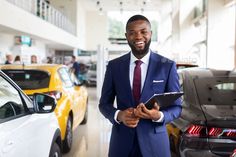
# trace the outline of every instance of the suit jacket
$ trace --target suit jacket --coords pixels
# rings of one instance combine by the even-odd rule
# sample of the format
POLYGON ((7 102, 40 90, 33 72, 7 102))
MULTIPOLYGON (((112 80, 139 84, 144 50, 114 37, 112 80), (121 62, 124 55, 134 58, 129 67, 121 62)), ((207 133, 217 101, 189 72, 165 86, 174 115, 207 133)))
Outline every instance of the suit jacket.
MULTIPOLYGON (((118 124, 114 119, 114 115, 117 110, 124 110, 131 107, 136 107, 134 101, 130 84, 129 78, 130 52, 120 57, 109 62, 107 68, 103 85, 102 92, 99 104, 99 108, 102 114, 113 124, 110 142, 109 151, 109 157, 128 157, 132 147, 136 130, 139 144, 143 157, 171 157, 170 152, 168 135, 165 124, 179 117, 182 109, 181 106, 181 100, 179 99, 169 107, 162 110, 164 117, 164 121, 160 123, 151 121, 153 120, 140 119, 137 128, 130 128, 121 123, 122 124, 118 124), (116 97, 117 108, 114 107, 114 101, 116 97)), ((178 77, 176 69, 176 63, 158 54, 151 52, 146 78, 141 94, 140 102, 145 102, 155 93, 161 93, 166 92, 179 91, 179 84, 178 77)))

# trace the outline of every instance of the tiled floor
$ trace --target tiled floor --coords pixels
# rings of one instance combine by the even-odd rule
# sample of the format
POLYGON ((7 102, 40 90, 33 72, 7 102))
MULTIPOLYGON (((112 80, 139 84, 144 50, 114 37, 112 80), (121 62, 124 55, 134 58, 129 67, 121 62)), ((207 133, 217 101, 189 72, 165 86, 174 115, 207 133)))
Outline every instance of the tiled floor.
POLYGON ((72 133, 74 133, 73 138, 73 143, 72 150, 68 153, 63 155, 63 157, 106 157, 107 155, 108 148, 109 142, 110 137, 111 123, 102 116, 98 109, 98 100, 96 97, 96 88, 89 87, 88 90, 89 94, 88 121, 86 125, 81 125, 72 133))

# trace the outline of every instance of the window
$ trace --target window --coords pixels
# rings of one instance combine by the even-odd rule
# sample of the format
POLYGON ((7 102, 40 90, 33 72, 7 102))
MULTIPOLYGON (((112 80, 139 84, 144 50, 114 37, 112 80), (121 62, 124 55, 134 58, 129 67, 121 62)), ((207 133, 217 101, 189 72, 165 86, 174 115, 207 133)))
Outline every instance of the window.
POLYGON ((23 105, 21 98, 18 91, 9 83, 2 77, 0 75, 0 123, 6 120, 7 119, 13 118, 16 116, 22 115, 26 113, 26 112, 23 105))
MULTIPOLYGON (((125 32, 126 32, 125 28, 127 20, 133 15, 138 13, 136 12, 129 12, 131 11, 123 12, 122 14, 118 11, 111 11, 109 12, 108 13, 108 26, 109 36, 109 40, 111 44, 127 44, 127 42, 125 36, 125 32)), ((157 37, 158 31, 157 33, 158 27, 158 22, 156 18, 154 17, 158 17, 159 13, 154 11, 146 11, 144 16, 148 17, 148 18, 150 21, 152 28, 152 41, 157 41, 157 37), (154 16, 155 15, 157 16, 154 16)))
POLYGON ((47 72, 36 70, 1 70, 6 74, 13 80, 24 90, 31 90, 35 89, 48 88, 49 84, 50 76, 47 72))
POLYGON ((67 69, 66 68, 62 68, 58 70, 59 75, 63 83, 64 86, 65 84, 65 87, 72 87, 73 85, 73 84, 71 80, 70 76, 67 69))

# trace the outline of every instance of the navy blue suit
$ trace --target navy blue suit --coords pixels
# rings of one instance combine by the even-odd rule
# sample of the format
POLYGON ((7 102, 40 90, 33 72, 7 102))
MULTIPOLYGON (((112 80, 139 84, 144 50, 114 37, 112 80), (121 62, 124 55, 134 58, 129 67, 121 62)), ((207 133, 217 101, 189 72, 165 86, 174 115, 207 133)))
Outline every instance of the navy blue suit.
MULTIPOLYGON (((111 137, 110 141, 109 152, 109 157, 128 157, 129 154, 132 148, 135 135, 135 131, 136 131, 139 144, 143 157, 170 157, 170 150, 169 143, 168 134, 166 130, 165 124, 179 117, 182 108, 181 107, 180 99, 179 99, 169 107, 162 110, 164 117, 164 121, 160 123, 150 120, 140 119, 137 128, 130 128, 121 123, 122 124, 118 124, 114 119, 114 115, 117 110, 124 110, 131 107, 136 107, 134 101, 130 84, 129 77, 130 53, 128 53, 120 57, 109 62, 107 68, 103 85, 102 92, 99 104, 99 108, 102 114, 113 124, 111 137), (117 102, 117 109, 113 105, 115 98, 117 102)), ((176 63, 158 54, 151 52, 148 68, 146 79, 142 90, 141 95, 140 102, 145 102, 155 93, 171 92, 175 91, 179 91, 179 87, 178 76, 176 70, 176 63)))

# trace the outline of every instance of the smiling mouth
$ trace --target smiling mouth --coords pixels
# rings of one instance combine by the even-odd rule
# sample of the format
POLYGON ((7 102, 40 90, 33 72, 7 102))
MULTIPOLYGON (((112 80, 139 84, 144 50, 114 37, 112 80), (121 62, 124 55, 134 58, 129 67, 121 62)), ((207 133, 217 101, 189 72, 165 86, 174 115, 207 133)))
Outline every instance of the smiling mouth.
POLYGON ((137 46, 143 46, 145 43, 142 41, 138 41, 140 42, 134 42, 134 45, 137 46))

